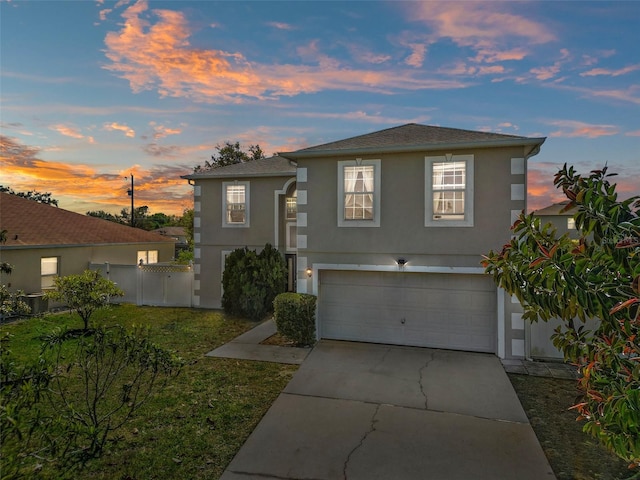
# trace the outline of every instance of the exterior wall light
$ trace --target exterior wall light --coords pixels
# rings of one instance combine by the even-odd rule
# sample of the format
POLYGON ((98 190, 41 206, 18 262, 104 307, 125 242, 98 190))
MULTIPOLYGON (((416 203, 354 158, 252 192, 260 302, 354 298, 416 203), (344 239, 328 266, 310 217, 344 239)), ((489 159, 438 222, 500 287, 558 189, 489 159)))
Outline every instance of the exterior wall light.
POLYGON ((405 259, 405 258, 400 257, 402 258, 398 258, 396 262, 400 270, 403 270, 406 263, 407 263, 405 259))
POLYGON ((309 267, 305 270, 306 275, 310 278, 311 277, 313 272, 311 268, 309 267))

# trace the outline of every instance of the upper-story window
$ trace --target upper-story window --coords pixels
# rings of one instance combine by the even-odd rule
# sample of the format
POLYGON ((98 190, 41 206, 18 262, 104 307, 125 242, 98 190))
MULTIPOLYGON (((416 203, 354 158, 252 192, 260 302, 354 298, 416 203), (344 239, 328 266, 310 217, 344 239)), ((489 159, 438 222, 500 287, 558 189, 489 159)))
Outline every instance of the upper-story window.
POLYGON ((286 219, 292 221, 296 220, 297 212, 297 189, 294 189, 290 196, 286 196, 286 219))
POLYGON ((344 161, 338 162, 338 226, 345 227, 377 227, 380 223, 380 160, 359 160, 353 161, 344 161))
POLYGON ((222 205, 223 227, 249 227, 249 182, 223 182, 222 197, 222 205))
POLYGON ((434 157, 425 157, 425 226, 473 226, 473 155, 449 155, 434 157))
POLYGON ((576 228, 575 219, 572 217, 568 218, 567 219, 567 229, 571 230, 575 230, 576 228))

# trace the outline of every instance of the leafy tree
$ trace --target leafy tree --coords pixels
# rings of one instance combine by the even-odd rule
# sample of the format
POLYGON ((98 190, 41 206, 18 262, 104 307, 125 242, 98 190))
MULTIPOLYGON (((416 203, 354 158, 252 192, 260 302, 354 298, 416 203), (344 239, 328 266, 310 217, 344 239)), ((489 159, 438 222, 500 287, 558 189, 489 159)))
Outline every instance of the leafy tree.
POLYGON ((58 206, 58 200, 51 197, 52 194, 48 192, 44 193, 38 192, 34 190, 25 192, 16 192, 11 188, 0 185, 0 192, 3 192, 14 195, 41 203, 51 205, 58 206))
POLYGON ((46 293, 45 297, 51 300, 63 302, 67 307, 79 315, 83 322, 84 330, 87 332, 90 318, 96 310, 108 306, 111 297, 123 296, 124 292, 113 282, 102 277, 99 271, 85 270, 82 274, 72 275, 54 278, 54 289, 46 293))
POLYGON ((189 209, 185 209, 181 218, 178 224, 184 228, 188 243, 191 249, 193 249, 194 237, 194 209, 193 208, 189 209))
POLYGON ((115 215, 107 212, 103 210, 97 211, 90 211, 86 212, 86 215, 110 221, 117 223, 124 223, 124 219, 120 216, 115 215))
POLYGON ((57 471, 42 478, 70 478, 69 474, 79 469, 90 459, 101 455, 107 441, 114 438, 114 433, 123 426, 154 392, 163 387, 169 379, 179 374, 184 362, 169 351, 157 346, 150 341, 149 329, 137 328, 130 332, 118 325, 110 327, 99 327, 89 335, 73 336, 63 329, 57 329, 43 337, 42 352, 37 362, 32 365, 15 361, 7 347, 8 337, 3 338, 0 368, 0 432, 3 466, 2 478, 19 478, 44 467, 42 459, 48 467, 57 471))
POLYGON ((217 145, 216 148, 219 154, 211 156, 211 161, 206 161, 204 166, 197 165, 194 169, 194 173, 197 173, 210 170, 216 168, 234 164, 257 160, 265 157, 264 153, 259 145, 250 145, 247 152, 243 151, 239 142, 232 143, 227 140, 223 146, 217 145))
POLYGON ((28 364, 16 361, 9 346, 11 335, 6 331, 0 339, 0 440, 2 467, 1 474, 2 479, 21 478, 20 473, 28 452, 33 443, 32 439, 39 436, 37 430, 46 428, 48 423, 42 417, 39 403, 43 398, 43 394, 50 382, 52 368, 40 361, 28 364))
POLYGON ((524 318, 531 321, 560 318, 565 326, 556 329, 552 337, 555 346, 563 352, 565 359, 577 365, 580 373, 579 384, 584 395, 581 401, 572 407, 577 410, 580 420, 586 421, 584 429, 616 454, 630 463, 631 468, 640 466, 640 296, 638 284, 640 280, 640 196, 618 202, 615 184, 609 182, 606 168, 592 171, 589 176, 581 176, 565 165, 555 176, 554 184, 563 191, 570 201, 566 208, 579 207, 574 219, 581 238, 574 241, 566 234, 559 237, 551 225, 541 225, 540 218, 522 213, 512 227, 515 237, 498 253, 490 252, 482 263, 499 286, 517 297, 524 309, 524 318), (591 332, 582 323, 589 318, 598 318, 598 327, 591 332))

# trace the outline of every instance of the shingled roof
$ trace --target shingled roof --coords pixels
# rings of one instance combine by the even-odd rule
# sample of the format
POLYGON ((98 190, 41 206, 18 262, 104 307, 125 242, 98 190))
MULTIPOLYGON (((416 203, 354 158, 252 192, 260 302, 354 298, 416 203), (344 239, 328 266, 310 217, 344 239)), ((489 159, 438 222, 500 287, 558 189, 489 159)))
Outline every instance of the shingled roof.
POLYGON ((535 211, 533 213, 537 216, 557 216, 555 215, 564 216, 572 216, 578 211, 578 207, 574 206, 564 212, 563 209, 566 208, 570 201, 566 201, 559 202, 535 211))
POLYGON ((412 123, 371 133, 290 152, 280 152, 281 156, 292 159, 336 155, 367 153, 397 152, 422 150, 426 151, 447 148, 484 148, 506 146, 532 145, 532 153, 544 142, 546 138, 534 138, 519 136, 425 125, 412 123))
POLYGON ((80 214, 6 193, 0 193, 0 230, 6 230, 6 243, 0 245, 0 248, 39 246, 61 246, 150 243, 175 242, 172 238, 98 218, 80 214))
POLYGON ((277 155, 271 157, 235 164, 215 168, 201 172, 183 176, 181 178, 192 180, 196 179, 209 178, 243 177, 287 176, 295 176, 296 172, 296 166, 289 160, 277 155))

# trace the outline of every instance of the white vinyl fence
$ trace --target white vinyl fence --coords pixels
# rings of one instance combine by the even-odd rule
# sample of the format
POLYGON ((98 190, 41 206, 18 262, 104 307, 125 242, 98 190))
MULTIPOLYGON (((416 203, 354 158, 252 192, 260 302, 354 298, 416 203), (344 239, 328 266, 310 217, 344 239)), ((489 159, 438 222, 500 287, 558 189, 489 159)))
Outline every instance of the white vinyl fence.
POLYGON ((138 266, 134 265, 117 265, 106 263, 102 264, 90 264, 90 270, 100 270, 103 277, 107 278, 116 283, 125 293, 124 297, 113 298, 114 303, 134 303, 138 305, 188 307, 193 307, 193 282, 194 278, 193 269, 190 265, 160 264, 151 264, 138 266))

